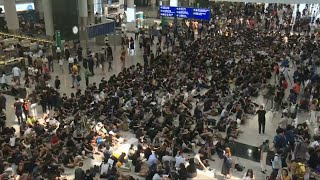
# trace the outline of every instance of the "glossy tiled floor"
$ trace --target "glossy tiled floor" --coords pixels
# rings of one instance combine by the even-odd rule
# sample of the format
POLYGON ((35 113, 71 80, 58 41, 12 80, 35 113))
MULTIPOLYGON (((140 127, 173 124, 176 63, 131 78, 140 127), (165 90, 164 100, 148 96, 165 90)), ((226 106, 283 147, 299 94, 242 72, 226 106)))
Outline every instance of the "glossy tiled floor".
MULTIPOLYGON (((278 125, 279 115, 276 114, 275 118, 273 120, 273 113, 268 111, 267 118, 268 120, 266 126, 266 134, 262 136, 258 136, 258 131, 257 116, 250 116, 247 124, 241 127, 244 131, 237 140, 237 141, 242 143, 247 144, 254 146, 259 146, 264 140, 268 139, 272 142, 273 137, 275 134, 275 130, 278 125)), ((61 93, 67 93, 69 96, 71 92, 75 92, 75 90, 70 88, 72 83, 71 76, 67 73, 67 64, 64 65, 64 72, 63 74, 56 61, 54 64, 54 72, 52 73, 52 77, 59 76, 62 82, 61 93)), ((90 82, 99 82, 102 77, 109 78, 111 75, 119 73, 121 70, 120 55, 120 47, 115 47, 114 52, 114 58, 113 69, 105 75, 101 75, 101 70, 98 68, 95 69, 95 77, 90 78, 90 82)), ((241 158, 233 158, 238 161, 246 167, 245 171, 249 168, 253 169, 256 179, 259 180, 265 179, 266 175, 260 174, 260 167, 259 163, 249 160, 241 158)), ((7 122, 8 126, 12 126, 18 129, 17 122, 15 118, 14 113, 12 106, 14 101, 14 97, 7 96, 7 100, 8 118, 7 122)), ((139 62, 142 63, 142 55, 143 51, 137 48, 135 55, 127 57, 126 61, 125 66, 128 67, 139 62)), ((216 179, 224 179, 220 174, 222 165, 222 161, 215 155, 216 162, 210 162, 210 167, 216 170, 216 179)), ((101 156, 95 156, 95 160, 89 159, 85 159, 85 165, 84 170, 94 165, 101 165, 101 156)), ((200 172, 196 179, 213 179, 211 173, 200 172)), ((245 172, 238 172, 234 171, 232 175, 233 175, 232 179, 241 179, 245 172)), ((65 174, 69 179, 73 179, 73 169, 67 169, 65 174)), ((300 113, 299 117, 299 121, 301 122, 308 118, 306 113, 300 113)), ((260 104, 264 104, 265 100, 261 97, 259 97, 255 100, 260 104)), ((122 135, 125 137, 129 137, 133 135, 127 132, 122 135)), ((80 87, 83 89, 85 86, 85 82, 81 81, 80 87)), ((100 47, 92 46, 91 49, 96 50, 100 50, 100 47)), ((49 83, 53 86, 53 78, 49 83)), ((143 179, 136 176, 135 177, 139 179, 143 179)), ((272 169, 269 167, 268 172, 272 169)), ((39 110, 40 113, 40 107, 39 110)))

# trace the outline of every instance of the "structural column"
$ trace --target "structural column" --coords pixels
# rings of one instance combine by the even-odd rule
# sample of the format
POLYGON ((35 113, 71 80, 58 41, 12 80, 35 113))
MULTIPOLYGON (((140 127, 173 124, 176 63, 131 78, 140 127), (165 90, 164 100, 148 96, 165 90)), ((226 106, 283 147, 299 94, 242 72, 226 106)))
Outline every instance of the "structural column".
POLYGON ((9 32, 14 33, 18 33, 19 31, 19 22, 17 13, 16 8, 15 0, 4 0, 4 7, 6 19, 7 25, 9 32))
POLYGON ((157 6, 156 5, 156 0, 150 0, 150 5, 153 7, 157 6))
POLYGON ((41 0, 34 0, 35 11, 39 13, 39 18, 42 19, 44 18, 44 13, 41 0))
MULTIPOLYGON (((134 0, 127 0, 127 8, 132 8, 135 10, 130 12, 133 14, 127 14, 127 18, 128 20, 128 16, 134 17, 134 20, 136 20, 135 18, 136 8, 134 2, 134 0)), ((132 32, 134 32, 136 27, 136 22, 127 22, 126 27, 127 27, 127 31, 132 32)))
MULTIPOLYGON (((53 18, 52 13, 52 0, 42 0, 42 5, 44 13, 44 19, 45 23, 46 35, 52 38, 54 34, 53 18)), ((63 18, 62 16, 61 18, 63 18)))
POLYGON ((95 24, 95 18, 94 5, 94 1, 92 0, 87 0, 87 6, 88 20, 88 24, 93 24, 91 25, 95 24))
POLYGON ((175 7, 179 6, 178 5, 178 0, 170 0, 170 6, 175 7))
POLYGON ((130 8, 134 8, 134 0, 127 0, 127 7, 130 8))
POLYGON ((88 24, 88 0, 80 0, 78 1, 79 9, 79 13, 80 21, 79 25, 80 25, 79 31, 80 45, 81 46, 83 50, 82 52, 83 57, 86 57, 87 53, 88 36, 87 33, 86 28, 88 24))

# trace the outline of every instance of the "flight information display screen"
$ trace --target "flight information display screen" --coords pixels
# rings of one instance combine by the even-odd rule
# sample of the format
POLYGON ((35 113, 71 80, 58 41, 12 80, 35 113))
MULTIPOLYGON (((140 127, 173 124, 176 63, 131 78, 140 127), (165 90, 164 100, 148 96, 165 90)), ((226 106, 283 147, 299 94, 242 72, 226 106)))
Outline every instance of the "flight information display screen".
POLYGON ((160 6, 160 16, 169 17, 173 17, 190 19, 194 19, 210 21, 211 16, 211 12, 210 9, 199 8, 181 7, 164 6, 160 6))

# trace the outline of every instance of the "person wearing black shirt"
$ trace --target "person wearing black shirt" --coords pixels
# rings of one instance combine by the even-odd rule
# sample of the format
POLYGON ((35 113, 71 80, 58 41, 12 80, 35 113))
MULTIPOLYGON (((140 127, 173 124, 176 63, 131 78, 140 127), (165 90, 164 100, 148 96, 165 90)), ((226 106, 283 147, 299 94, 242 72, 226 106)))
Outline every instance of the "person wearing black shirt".
POLYGON ((17 117, 18 121, 18 125, 19 124, 21 123, 23 119, 22 114, 23 113, 22 106, 23 105, 21 101, 17 98, 15 98, 16 102, 14 103, 15 113, 17 117))
POLYGON ((80 45, 77 50, 77 54, 79 62, 80 61, 82 61, 82 57, 83 59, 82 54, 82 48, 80 45))
POLYGON ((48 65, 49 71, 54 72, 54 70, 53 67, 54 69, 53 64, 53 57, 54 56, 50 55, 47 57, 48 61, 48 65))
POLYGON ((79 165, 79 167, 75 169, 75 180, 81 180, 85 179, 86 174, 85 173, 83 169, 82 170, 83 164, 83 162, 80 162, 79 165))
POLYGON ((266 119, 265 114, 266 116, 266 111, 264 109, 262 105, 260 105, 260 107, 258 111, 255 113, 258 114, 258 118, 259 130, 259 134, 261 134, 261 131, 264 135, 265 131, 265 125, 266 119))
POLYGON ((182 162, 180 165, 180 169, 178 170, 179 178, 181 180, 187 180, 188 176, 187 175, 187 170, 184 164, 182 162))
POLYGON ((94 63, 92 55, 90 55, 87 60, 88 64, 89 71, 90 71, 93 76, 94 74, 94 63))
POLYGON ((190 159, 189 162, 189 164, 186 169, 187 173, 187 177, 190 178, 195 178, 197 175, 197 169, 196 164, 195 164, 193 159, 190 159))
POLYGON ((0 93, 0 110, 6 110, 6 98, 2 93, 1 91, 0 93))
POLYGON ((86 169, 85 180, 93 180, 94 179, 93 175, 92 175, 90 170, 88 169, 87 171, 86 169))
POLYGON ((92 145, 91 144, 88 140, 85 140, 84 146, 83 147, 87 156, 93 159, 93 150, 94 150, 92 145))
POLYGON ((155 60, 155 56, 152 50, 150 52, 150 65, 152 68, 155 60))
POLYGON ((45 91, 44 90, 40 96, 40 102, 42 109, 43 113, 46 113, 47 111, 48 99, 47 95, 45 91))
POLYGON ((54 85, 55 83, 55 88, 58 89, 60 89, 60 86, 61 82, 58 76, 56 76, 55 82, 54 85))

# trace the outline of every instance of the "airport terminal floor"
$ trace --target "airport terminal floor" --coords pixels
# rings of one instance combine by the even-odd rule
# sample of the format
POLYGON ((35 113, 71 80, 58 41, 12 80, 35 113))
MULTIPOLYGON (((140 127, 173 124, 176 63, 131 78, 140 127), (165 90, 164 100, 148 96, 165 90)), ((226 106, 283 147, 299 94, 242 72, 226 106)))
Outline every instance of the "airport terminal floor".
MULTIPOLYGON (((291 15, 280 10, 282 24, 277 20, 277 6, 271 4, 267 12, 260 10, 261 6, 245 6, 242 14, 236 14, 228 8, 220 6, 220 20, 192 22, 180 21, 165 25, 166 30, 156 35, 133 33, 121 33, 123 46, 99 46, 89 41, 90 55, 80 58, 81 49, 64 47, 63 53, 58 50, 54 56, 40 48, 36 56, 25 53, 28 67, 24 70, 14 65, 11 75, 2 74, 0 81, 2 90, 0 96, 0 145, 0 165, 1 179, 49 179, 86 180, 90 179, 127 180, 137 179, 158 180, 215 179, 254 180, 281 180, 320 179, 320 173, 320 75, 320 43, 315 28, 301 26, 289 26, 291 15)), ((286 12, 290 12, 290 7, 283 6, 286 12)))
MULTIPOLYGON (((261 173, 260 163, 257 161, 256 157, 253 158, 250 150, 257 151, 256 147, 260 146, 262 142, 268 139, 271 141, 275 133, 275 129, 278 127, 279 115, 272 119, 274 114, 270 110, 266 115, 267 120, 266 123, 266 131, 264 135, 258 135, 258 127, 257 116, 255 115, 250 116, 246 125, 242 126, 243 132, 236 141, 246 145, 240 149, 246 158, 233 156, 236 163, 240 163, 241 165, 245 166, 245 170, 243 172, 233 171, 231 179, 241 179, 246 172, 247 169, 252 169, 257 180, 258 179, 263 179, 267 176, 261 173)), ((71 88, 72 80, 72 75, 68 74, 68 69, 67 64, 65 64, 62 71, 58 63, 59 62, 54 62, 54 72, 50 73, 52 78, 49 81, 50 86, 54 86, 54 80, 57 75, 61 81, 61 86, 59 90, 60 93, 66 93, 69 97, 71 93, 76 93, 75 89, 71 88)), ((122 70, 122 63, 120 60, 121 47, 119 45, 114 51, 114 61, 112 65, 112 70, 106 71, 105 75, 102 75, 102 70, 98 67, 94 68, 95 73, 94 77, 90 77, 90 83, 100 83, 102 78, 109 79, 112 75, 117 74, 122 70)), ((15 127, 17 135, 20 130, 17 119, 15 115, 13 106, 16 101, 15 97, 4 95, 7 99, 7 106, 8 110, 7 115, 7 127, 15 127)), ((127 68, 138 63, 143 63, 143 50, 138 47, 133 56, 128 56, 125 62, 126 69, 127 68)), ((209 161, 209 167, 216 171, 215 179, 224 179, 220 173, 223 162, 217 155, 213 155, 214 161, 209 161)), ((95 165, 100 166, 103 160, 103 155, 99 154, 94 154, 94 159, 88 158, 84 159, 83 164, 84 162, 83 170, 89 169, 95 165)), ((136 135, 132 132, 120 131, 121 137, 127 139, 132 142, 137 143, 136 135)), ((210 172, 200 171, 196 179, 213 179, 213 171, 210 172)), ((74 179, 74 168, 65 168, 65 172, 62 174, 69 179, 74 179)), ((120 152, 122 151, 127 152, 129 147, 127 143, 114 151, 120 152)), ((124 174, 132 175, 137 179, 145 179, 140 177, 134 172, 134 167, 131 172, 124 171, 124 174)), ((258 103, 265 104, 265 100, 261 97, 258 97, 256 101, 258 103)), ((85 89, 85 83, 82 79, 79 89, 85 89)), ((193 153, 189 153, 184 156, 190 158, 195 155, 193 153)), ((269 165, 267 169, 268 174, 273 170, 269 165)), ((40 104, 37 108, 38 112, 42 112, 40 104)), ((91 50, 97 49, 99 51, 100 47, 96 47, 91 50)), ((238 145, 235 145, 235 150, 238 150, 238 145)), ((103 179, 98 176, 97 174, 97 179, 103 179)), ((255 157, 258 152, 254 152, 255 157)), ((51 109, 50 114, 54 113, 51 109)), ((226 134, 222 133, 225 138, 226 134)), ((135 46, 139 46, 137 42, 135 46)), ((11 79, 10 75, 7 79, 11 79)), ((134 37, 134 34, 130 35, 134 37)), ((199 147, 195 149, 199 150, 199 147)))

